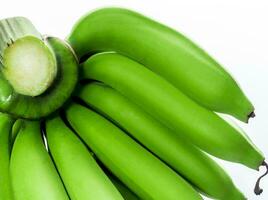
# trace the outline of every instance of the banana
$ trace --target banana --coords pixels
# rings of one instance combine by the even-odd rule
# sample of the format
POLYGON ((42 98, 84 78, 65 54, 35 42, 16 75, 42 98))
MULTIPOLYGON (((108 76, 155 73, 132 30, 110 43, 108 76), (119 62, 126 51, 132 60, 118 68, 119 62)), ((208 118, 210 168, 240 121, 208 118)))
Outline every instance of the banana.
POLYGON ((105 166, 142 199, 167 200, 189 200, 202 199, 201 197, 188 183, 162 162, 128 136, 122 131, 106 119, 94 112, 84 107, 77 104, 73 104, 66 110, 67 119, 73 128, 91 149, 95 154, 105 165, 105 166))
POLYGON ((82 66, 81 71, 81 75, 83 79, 92 79, 102 82, 115 89, 128 98, 142 107, 145 111, 149 113, 187 140, 188 140, 203 150, 213 155, 226 160, 240 163, 257 170, 264 160, 264 156, 262 154, 248 138, 243 134, 226 122, 216 114, 200 106, 193 101, 160 76, 145 68, 140 64, 128 58, 116 53, 101 53, 93 56, 86 61, 82 66))
POLYGON ((49 149, 52 155, 53 159, 62 178, 65 186, 72 200, 85 200, 89 199, 100 200, 123 200, 123 198, 109 179, 104 173, 98 165, 87 149, 84 145, 75 135, 64 123, 59 117, 55 117, 55 118, 48 120, 46 124, 46 130, 49 149))
POLYGON ((193 184, 208 196, 217 199, 233 199, 231 200, 246 199, 234 185, 231 179, 221 167, 204 153, 202 152, 191 144, 174 134, 173 131, 164 126, 149 115, 136 105, 123 96, 115 90, 100 83, 93 82, 83 87, 79 92, 79 97, 86 103, 110 119, 125 130, 170 166, 193 184))
POLYGON ((35 121, 24 121, 23 125, 20 130, 15 140, 11 155, 10 168, 11 177, 14 194, 16 200, 68 200, 69 198, 66 192, 59 176, 54 165, 45 148, 41 135, 39 122, 35 121))
POLYGON ((12 190, 10 174, 9 165, 11 146, 11 132, 12 126, 15 120, 8 115, 1 113, 0 114, 0 199, 3 200, 12 200, 14 199, 12 190))
POLYGON ((248 99, 230 74, 224 69, 204 51, 184 36, 172 29, 130 10, 118 8, 104 8, 88 14, 79 20, 73 28, 67 39, 77 54, 80 58, 97 52, 112 51, 118 52, 131 58, 163 77, 195 101, 211 110, 229 114, 247 123, 249 117, 254 117, 254 108, 252 104, 248 99))

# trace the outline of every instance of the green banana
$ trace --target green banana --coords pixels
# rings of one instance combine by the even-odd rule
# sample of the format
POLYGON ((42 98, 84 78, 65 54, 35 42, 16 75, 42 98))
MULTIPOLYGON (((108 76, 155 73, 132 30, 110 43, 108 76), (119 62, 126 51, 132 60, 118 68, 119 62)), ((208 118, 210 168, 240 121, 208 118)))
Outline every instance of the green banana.
POLYGON ((236 200, 245 198, 241 192, 235 187, 230 178, 222 168, 205 154, 191 144, 174 134, 173 131, 164 126, 149 115, 136 105, 123 96, 115 90, 100 83, 93 82, 83 87, 79 92, 79 97, 81 97, 84 102, 106 116, 125 130, 174 169, 198 188, 204 193, 212 198, 225 200, 226 199, 236 200))
POLYGON ((184 138, 190 141, 205 151, 220 158, 231 161, 240 163, 257 170, 264 160, 262 153, 242 134, 236 129, 226 122, 216 114, 200 106, 190 99, 161 77, 155 74, 138 63, 128 58, 115 53, 101 53, 95 55, 90 58, 82 65, 82 79, 93 79, 104 83, 112 87, 117 90, 125 96, 138 104, 145 110, 184 138))
POLYGON ((35 121, 24 121, 23 125, 20 130, 15 140, 11 154, 10 169, 12 183, 14 194, 16 200, 68 200, 69 198, 66 192, 59 176, 54 165, 45 148, 41 135, 39 122, 35 121))
POLYGON ((151 70, 162 76, 187 95, 200 104, 214 111, 230 114, 247 123, 249 117, 254 117, 254 107, 242 91, 230 74, 225 70, 205 52, 184 36, 170 28, 130 10, 119 8, 103 8, 88 14, 79 20, 73 28, 67 39, 77 54, 80 58, 97 52, 110 51, 115 51, 127 56, 149 68, 151 70))
POLYGON ((49 149, 52 155, 53 159, 62 178, 65 186, 72 200, 85 200, 89 199, 100 200, 123 200, 123 198, 109 179, 104 173, 98 165, 87 149, 84 145, 64 123, 59 117, 55 117, 55 118, 48 120, 46 124, 46 130, 49 149))
POLYGON ((67 119, 78 134, 92 150, 95 154, 105 165, 105 166, 142 199, 167 200, 174 200, 176 199, 187 200, 202 199, 199 195, 189 184, 173 171, 149 152, 133 140, 118 128, 107 120, 96 113, 82 106, 73 103, 66 111, 67 119))
POLYGON ((70 96, 76 84, 78 75, 78 64, 77 59, 69 45, 65 42, 59 39, 52 37, 48 37, 42 38, 30 21, 25 18, 19 17, 2 20, 0 22, 0 109, 1 112, 8 113, 20 118, 37 119, 48 115, 56 110, 64 104, 70 96))
POLYGON ((14 199, 12 190, 10 174, 9 165, 11 146, 11 132, 12 126, 15 120, 8 115, 1 113, 0 114, 0 199, 3 200, 12 200, 14 199))

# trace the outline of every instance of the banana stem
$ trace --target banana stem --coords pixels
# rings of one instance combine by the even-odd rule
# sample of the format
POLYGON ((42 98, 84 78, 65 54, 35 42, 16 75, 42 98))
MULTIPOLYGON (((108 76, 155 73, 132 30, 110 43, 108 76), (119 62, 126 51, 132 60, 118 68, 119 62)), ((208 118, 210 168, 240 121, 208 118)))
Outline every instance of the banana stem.
POLYGON ((12 44, 5 49, 3 56, 3 62, 4 66, 1 71, 17 93, 29 96, 37 96, 43 93, 52 83, 56 76, 57 70, 56 60, 53 53, 45 43, 45 42, 33 36, 26 36, 17 40, 12 44))
POLYGON ((37 96, 45 92, 52 83, 56 76, 57 70, 56 60, 54 54, 42 39, 41 35, 35 28, 30 21, 23 17, 7 18, 0 21, 0 66, 1 70, 0 72, 17 93, 28 96, 37 96))
POLYGON ((265 166, 266 167, 266 171, 263 175, 259 177, 255 185, 254 192, 256 195, 260 195, 263 191, 264 190, 260 188, 260 182, 262 178, 268 174, 268 165, 264 160, 262 164, 261 165, 261 166, 265 166))

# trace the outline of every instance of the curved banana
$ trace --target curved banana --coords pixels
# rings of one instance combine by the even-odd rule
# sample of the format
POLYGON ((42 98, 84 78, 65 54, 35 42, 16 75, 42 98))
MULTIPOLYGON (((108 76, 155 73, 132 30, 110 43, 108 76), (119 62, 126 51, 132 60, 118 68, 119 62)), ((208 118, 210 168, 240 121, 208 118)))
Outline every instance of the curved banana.
POLYGON ((16 200, 70 200, 66 192, 59 176, 54 165, 45 148, 41 135, 39 122, 35 121, 24 121, 23 125, 20 130, 15 140, 11 154, 10 169, 14 194, 16 200))
POLYGON ((201 197, 188 183, 173 171, 149 152, 133 140, 117 127, 98 114, 82 106, 75 104, 73 104, 66 110, 67 118, 71 125, 79 135, 92 150, 95 154, 105 165, 105 166, 142 199, 167 200, 190 200, 201 199, 201 197))
POLYGON ((254 107, 242 91, 230 74, 225 70, 205 52, 184 36, 172 29, 130 10, 118 8, 104 8, 88 14, 79 20, 71 32, 67 39, 77 54, 81 57, 98 52, 109 51, 115 51, 127 56, 149 68, 151 70, 162 76, 187 95, 202 105, 214 111, 230 114, 247 123, 249 117, 254 117, 254 107))
POLYGON ((85 79, 93 79, 104 83, 114 88, 128 98, 140 105, 146 111, 172 129, 183 137, 199 147, 203 150, 213 155, 226 160, 240 163, 257 170, 264 160, 262 153, 242 134, 236 129, 226 122, 216 114, 200 106, 190 99, 168 82, 148 69, 145 68, 140 64, 128 58, 116 53, 101 53, 93 56, 86 61, 82 66, 82 77, 85 79))
POLYGON ((10 173, 9 166, 10 162, 11 140, 11 134, 12 126, 15 120, 8 115, 1 113, 0 114, 0 199, 3 200, 13 200, 14 198, 12 190, 10 173))
POLYGON ((205 154, 191 144, 174 134, 172 130, 169 129, 153 118, 136 105, 123 96, 118 92, 111 88, 100 83, 93 82, 83 87, 79 93, 79 97, 81 97, 84 102, 106 116, 125 130, 161 159, 203 192, 210 197, 223 200, 228 199, 236 200, 245 198, 241 192, 235 187, 232 181, 225 171, 215 162, 205 154))
POLYGON ((55 117, 55 118, 48 120, 46 124, 46 130, 49 149, 52 155, 54 161, 65 185, 68 192, 72 200, 87 200, 91 199, 98 200, 123 200, 123 198, 109 179, 103 172, 82 142, 75 135, 64 123, 59 117, 55 117))

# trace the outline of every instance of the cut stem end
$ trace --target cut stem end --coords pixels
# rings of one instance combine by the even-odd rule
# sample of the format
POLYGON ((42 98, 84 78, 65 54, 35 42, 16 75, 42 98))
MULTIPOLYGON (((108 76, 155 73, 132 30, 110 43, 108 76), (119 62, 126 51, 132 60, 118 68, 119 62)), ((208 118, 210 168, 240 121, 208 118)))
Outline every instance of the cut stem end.
POLYGON ((23 95, 32 96, 37 96, 43 93, 52 83, 55 78, 57 71, 56 61, 54 55, 45 42, 36 37, 32 36, 26 36, 17 40, 13 43, 8 46, 4 51, 3 58, 3 65, 2 71, 5 77, 9 82, 16 92, 23 95))

